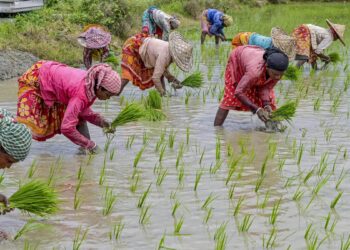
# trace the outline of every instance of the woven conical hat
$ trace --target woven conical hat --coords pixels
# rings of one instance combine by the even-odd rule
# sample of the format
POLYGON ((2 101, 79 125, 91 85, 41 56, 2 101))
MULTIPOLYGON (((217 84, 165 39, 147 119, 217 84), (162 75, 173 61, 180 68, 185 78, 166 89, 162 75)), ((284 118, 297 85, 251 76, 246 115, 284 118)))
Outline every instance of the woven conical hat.
POLYGON ((326 19, 327 24, 334 30, 342 44, 345 46, 344 37, 345 27, 346 27, 345 25, 337 24, 333 24, 330 20, 326 19))
POLYGON ((272 41, 273 45, 282 51, 288 56, 290 60, 294 60, 296 53, 296 39, 290 36, 280 28, 279 27, 275 27, 271 29, 271 33, 272 41))
POLYGON ((193 47, 189 42, 185 41, 182 35, 178 32, 175 31, 170 33, 169 38, 169 45, 170 53, 172 57, 176 64, 182 71, 187 72, 192 68, 193 62, 193 56, 192 50, 193 52, 193 47))

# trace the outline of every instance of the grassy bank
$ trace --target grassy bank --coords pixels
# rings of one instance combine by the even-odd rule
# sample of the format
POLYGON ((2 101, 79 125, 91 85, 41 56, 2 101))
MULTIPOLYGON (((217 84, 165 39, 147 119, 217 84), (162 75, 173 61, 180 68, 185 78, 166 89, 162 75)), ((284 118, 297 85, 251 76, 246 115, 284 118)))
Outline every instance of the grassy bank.
MULTIPOLYGON (((191 6, 191 1, 153 1, 145 0, 139 1, 133 0, 125 2, 120 0, 111 5, 102 5, 96 0, 81 0, 77 1, 60 1, 52 6, 30 13, 17 16, 14 21, 0 24, 0 49, 12 48, 30 52, 39 57, 44 59, 60 61, 75 66, 82 64, 82 48, 77 44, 76 38, 87 23, 102 23, 110 28, 114 36, 112 44, 115 51, 119 52, 122 44, 126 37, 140 30, 142 13, 148 6, 155 4, 167 12, 178 15, 182 22, 180 30, 190 39, 199 40, 199 21, 195 18, 202 9, 201 5, 191 6)), ((350 10, 350 3, 323 3, 319 2, 301 3, 294 3, 279 5, 269 5, 259 8, 248 5, 241 5, 231 0, 229 5, 223 6, 218 0, 218 6, 225 8, 227 12, 233 16, 236 25, 226 29, 227 37, 231 37, 239 31, 253 31, 268 35, 272 26, 279 26, 289 32, 295 27, 303 23, 311 23, 326 27, 325 19, 329 18, 336 23, 343 23, 350 27, 350 21, 348 17, 350 10)), ((350 43, 349 35, 345 34, 345 42, 350 43)), ((335 48, 341 44, 335 43, 331 48, 335 48)))

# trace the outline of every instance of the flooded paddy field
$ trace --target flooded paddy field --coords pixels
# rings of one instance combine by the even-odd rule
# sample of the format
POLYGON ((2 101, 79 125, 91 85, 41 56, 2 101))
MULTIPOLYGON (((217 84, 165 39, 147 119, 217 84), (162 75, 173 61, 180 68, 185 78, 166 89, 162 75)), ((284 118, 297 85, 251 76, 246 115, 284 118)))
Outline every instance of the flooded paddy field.
MULTIPOLYGON (((209 42, 203 46, 195 45, 195 70, 201 70, 205 80, 204 87, 198 90, 184 88, 163 99, 163 105, 167 118, 160 122, 139 121, 119 127, 107 151, 93 156, 79 155, 77 147, 61 135, 42 143, 34 142, 29 157, 6 171, 1 179, 1 192, 9 196, 18 188, 18 184, 32 178, 46 180, 58 190, 60 199, 60 210, 56 215, 45 218, 32 217, 38 225, 15 240, 0 242, 0 249, 220 249, 348 249, 350 245, 349 230, 350 184, 348 151, 350 147, 349 98, 350 75, 348 71, 349 51, 341 50, 342 62, 328 67, 326 71, 312 72, 306 67, 302 77, 297 81, 282 80, 275 89, 279 104, 289 100, 298 100, 297 115, 284 133, 266 133, 258 130, 263 125, 256 116, 242 112, 230 112, 223 128, 214 128, 213 122, 223 91, 223 78, 230 46, 226 45, 219 48, 209 42)), ((127 101, 140 100, 148 91, 142 92, 130 84, 120 97, 114 98, 107 102, 97 101, 93 108, 112 120, 127 101)), ((0 217, 0 229, 9 233, 13 238, 31 217, 18 211, 0 217)), ((16 78, 0 83, 2 90, 0 94, 1 106, 15 113, 17 85, 16 78)), ((107 139, 99 128, 89 125, 92 138, 103 150, 107 139)), ((170 71, 183 78, 173 66, 170 71)))

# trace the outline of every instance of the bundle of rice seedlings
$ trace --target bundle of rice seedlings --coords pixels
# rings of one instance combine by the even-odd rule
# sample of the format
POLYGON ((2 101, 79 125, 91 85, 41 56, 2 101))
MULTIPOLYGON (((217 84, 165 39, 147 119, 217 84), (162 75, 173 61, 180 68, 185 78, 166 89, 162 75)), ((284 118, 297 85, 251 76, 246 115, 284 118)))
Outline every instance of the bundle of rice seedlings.
POLYGON ((116 128, 117 127, 125 124, 131 122, 136 121, 141 118, 145 116, 144 110, 143 109, 140 104, 135 103, 131 103, 126 106, 125 107, 112 122, 111 125, 112 128, 116 128))
POLYGON ((198 72, 195 72, 183 80, 181 83, 184 86, 194 88, 200 88, 203 84, 203 78, 201 72, 197 71, 198 72))
POLYGON ((104 60, 105 63, 109 63, 115 66, 118 66, 119 62, 118 59, 113 51, 110 51, 109 55, 104 60))
POLYGON ((162 109, 162 99, 158 91, 156 90, 151 90, 150 92, 149 90, 149 94, 146 98, 144 102, 145 102, 145 106, 150 108, 157 109, 162 109))
POLYGON ((340 56, 337 52, 333 52, 328 55, 330 58, 330 62, 333 63, 337 63, 341 60, 340 56))
POLYGON ((289 80, 293 81, 297 81, 298 80, 300 75, 301 75, 301 70, 297 68, 297 67, 293 65, 289 65, 287 69, 284 73, 284 77, 289 80))
POLYGON ((15 208, 31 213, 42 216, 53 214, 58 211, 58 199, 56 191, 51 187, 47 185, 47 183, 37 180, 33 180, 21 186, 9 199, 9 203, 11 208, 15 208))
POLYGON ((158 91, 154 90, 149 91, 149 95, 147 97, 144 101, 145 109, 145 118, 149 121, 159 121, 165 119, 166 115, 163 113, 162 108, 162 99, 158 91))
POLYGON ((294 101, 289 101, 271 113, 271 120, 274 121, 286 121, 290 122, 291 120, 294 116, 296 111, 297 103, 294 101))

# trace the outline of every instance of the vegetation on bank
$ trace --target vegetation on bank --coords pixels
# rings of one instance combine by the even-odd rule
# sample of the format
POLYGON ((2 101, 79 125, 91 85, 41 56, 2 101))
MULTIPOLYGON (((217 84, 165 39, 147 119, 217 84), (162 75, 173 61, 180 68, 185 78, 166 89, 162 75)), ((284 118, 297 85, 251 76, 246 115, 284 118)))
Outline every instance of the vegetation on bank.
MULTIPOLYGON (((0 24, 0 49, 12 48, 30 52, 42 59, 55 60, 74 66, 82 65, 82 49, 75 40, 85 25, 91 23, 100 23, 109 28, 113 35, 112 49, 119 52, 125 38, 140 30, 142 12, 149 6, 154 5, 169 13, 178 15, 182 21, 181 30, 189 39, 197 39, 199 35, 199 22, 198 17, 203 9, 210 7, 221 9, 233 16, 235 25, 226 29, 227 38, 240 31, 253 31, 268 35, 272 26, 278 26, 284 28, 287 32, 291 32, 293 28, 302 23, 312 23, 326 27, 325 19, 329 18, 336 23, 343 23, 350 27, 348 16, 350 9, 350 3, 343 2, 337 3, 292 3, 280 5, 265 5, 261 7, 252 7, 268 1, 250 0, 199 0, 152 0, 78 0, 74 1, 64 0, 47 0, 45 9, 19 15, 11 22, 4 22, 0 24)), ((282 0, 268 0, 272 3, 285 2, 282 0)), ((349 36, 345 35, 347 42, 349 36)))

